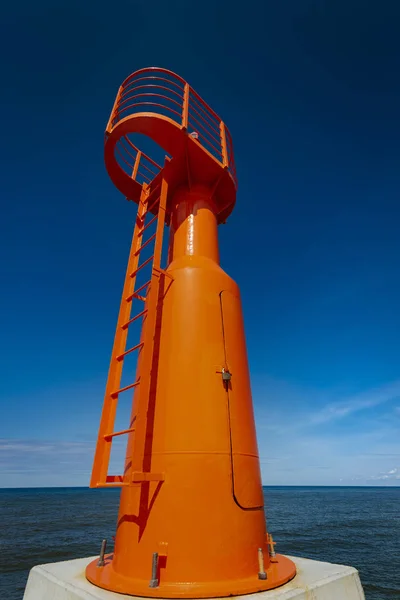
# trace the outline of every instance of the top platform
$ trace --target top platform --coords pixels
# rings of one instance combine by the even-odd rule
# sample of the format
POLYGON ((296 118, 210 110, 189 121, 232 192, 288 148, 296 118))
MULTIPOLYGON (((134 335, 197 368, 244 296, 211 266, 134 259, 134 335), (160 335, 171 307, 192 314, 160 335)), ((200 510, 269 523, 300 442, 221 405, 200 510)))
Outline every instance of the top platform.
POLYGON ((106 129, 105 146, 105 159, 107 170, 114 184, 128 199, 138 201, 143 184, 150 187, 150 193, 160 180, 161 174, 168 180, 170 191, 181 185, 201 184, 209 187, 213 195, 219 222, 223 222, 231 212, 235 203, 237 182, 231 135, 224 123, 187 82, 177 75, 165 69, 152 67, 139 70, 128 77, 119 88, 106 129), (144 134, 158 144, 168 155, 163 166, 145 154, 132 141, 131 134, 144 134))

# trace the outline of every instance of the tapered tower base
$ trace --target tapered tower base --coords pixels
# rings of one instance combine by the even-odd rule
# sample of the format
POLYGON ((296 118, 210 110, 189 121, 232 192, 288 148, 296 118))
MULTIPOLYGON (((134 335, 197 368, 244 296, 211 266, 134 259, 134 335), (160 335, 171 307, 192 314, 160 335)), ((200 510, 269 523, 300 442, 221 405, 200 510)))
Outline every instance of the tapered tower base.
MULTIPOLYGON (((261 592, 247 597, 256 600, 307 600, 311 597, 315 600, 365 600, 357 570, 351 567, 333 564, 300 558, 292 558, 297 568, 297 575, 288 583, 274 590, 261 592)), ((93 561, 93 557, 37 566, 31 570, 25 592, 24 600, 132 600, 132 596, 114 593, 94 586, 88 582, 85 576, 85 570, 88 564, 93 561)))

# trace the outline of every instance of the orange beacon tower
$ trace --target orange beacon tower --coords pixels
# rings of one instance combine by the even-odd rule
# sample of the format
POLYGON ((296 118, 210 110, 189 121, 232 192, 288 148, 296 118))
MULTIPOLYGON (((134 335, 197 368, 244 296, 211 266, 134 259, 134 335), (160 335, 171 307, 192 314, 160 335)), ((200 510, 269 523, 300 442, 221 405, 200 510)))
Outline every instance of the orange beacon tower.
POLYGON ((225 222, 235 205, 236 177, 231 136, 222 120, 182 78, 165 69, 147 68, 134 73, 120 86, 107 127, 105 139, 105 164, 111 180, 127 198, 139 204, 110 365, 90 487, 122 486, 114 552, 106 555, 104 541, 100 557, 88 565, 85 576, 98 587, 130 595, 166 598, 201 598, 237 595, 275 588, 293 578, 296 566, 287 558, 274 552, 272 538, 267 534, 239 288, 219 265, 217 225, 225 222), (120 435, 127 440, 123 473, 108 475, 112 443, 120 435), (117 402, 133 393, 131 416, 124 430, 115 431, 117 402), (167 154, 162 166, 136 147, 132 134, 141 134, 145 147, 158 145, 167 154), (123 366, 137 353, 136 375, 129 371, 130 381, 124 379, 123 366), (167 255, 163 262, 163 233, 169 227, 167 255), (129 333, 137 327, 139 337, 131 342, 129 333))

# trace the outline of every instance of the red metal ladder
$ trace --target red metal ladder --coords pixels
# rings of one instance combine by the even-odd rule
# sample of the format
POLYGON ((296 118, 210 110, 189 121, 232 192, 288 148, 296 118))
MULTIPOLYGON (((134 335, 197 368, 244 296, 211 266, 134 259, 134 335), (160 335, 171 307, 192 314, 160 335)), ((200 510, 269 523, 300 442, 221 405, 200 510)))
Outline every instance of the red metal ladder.
POLYGON ((125 486, 144 481, 162 481, 163 475, 144 471, 143 467, 146 439, 146 425, 148 405, 151 391, 151 368, 159 305, 160 277, 164 272, 161 268, 161 259, 168 186, 160 171, 156 186, 143 185, 137 213, 118 319, 108 376, 91 478, 90 487, 114 487, 125 486), (112 442, 114 438, 123 435, 133 435, 132 442, 129 446, 131 467, 120 475, 108 475, 112 442), (129 428, 119 431, 114 431, 119 394, 135 388, 136 418, 129 428), (127 386, 121 387, 124 359, 129 353, 139 351, 140 366, 138 379, 127 386), (130 325, 142 317, 142 329, 140 342, 127 349, 128 330, 130 325), (147 267, 151 267, 151 278, 144 284, 136 287, 138 273, 147 267), (140 263, 140 252, 153 242, 153 255, 140 263), (132 308, 135 299, 142 303, 141 310, 132 316, 132 308), (154 222, 157 231, 145 240, 144 235, 154 222), (152 216, 146 224, 146 216, 152 216))

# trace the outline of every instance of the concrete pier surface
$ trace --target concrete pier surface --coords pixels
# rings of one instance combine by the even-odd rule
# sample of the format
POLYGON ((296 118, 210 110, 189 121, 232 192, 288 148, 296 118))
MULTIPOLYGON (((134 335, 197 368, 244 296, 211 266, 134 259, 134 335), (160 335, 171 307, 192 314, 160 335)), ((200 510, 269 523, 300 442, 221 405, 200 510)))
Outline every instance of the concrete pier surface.
MULTIPOLYGON (((352 567, 317 561, 303 558, 289 557, 295 562, 297 569, 297 574, 293 580, 277 589, 244 596, 238 596, 237 598, 260 600, 366 600, 363 591, 357 570, 352 567)), ((30 572, 23 600, 132 600, 133 596, 110 592, 96 587, 87 581, 85 575, 85 569, 88 563, 97 557, 92 557, 35 566, 30 572)))

